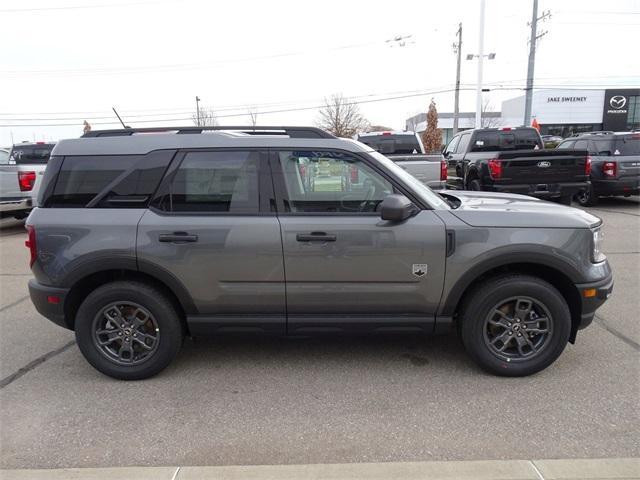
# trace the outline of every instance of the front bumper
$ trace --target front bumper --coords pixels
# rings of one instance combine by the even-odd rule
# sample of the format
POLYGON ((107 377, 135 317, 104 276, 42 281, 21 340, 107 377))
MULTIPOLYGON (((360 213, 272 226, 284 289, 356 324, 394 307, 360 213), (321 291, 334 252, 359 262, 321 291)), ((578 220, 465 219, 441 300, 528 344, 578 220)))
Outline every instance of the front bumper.
POLYGON ((605 278, 596 282, 575 285, 581 297, 581 317, 578 329, 584 329, 592 323, 596 311, 611 295, 613 291, 614 282, 612 273, 605 278), (587 292, 590 296, 586 296, 587 292))
POLYGON ((28 284, 30 296, 33 303, 39 313, 54 323, 68 329, 72 329, 67 322, 64 310, 64 303, 70 289, 65 289, 54 287, 45 286, 38 283, 35 279, 31 279, 28 284))
POLYGON ((510 193, 526 195, 543 199, 564 197, 569 196, 571 197, 580 191, 588 187, 588 182, 573 182, 575 183, 545 184, 505 184, 495 183, 490 187, 487 190, 503 193, 510 193))

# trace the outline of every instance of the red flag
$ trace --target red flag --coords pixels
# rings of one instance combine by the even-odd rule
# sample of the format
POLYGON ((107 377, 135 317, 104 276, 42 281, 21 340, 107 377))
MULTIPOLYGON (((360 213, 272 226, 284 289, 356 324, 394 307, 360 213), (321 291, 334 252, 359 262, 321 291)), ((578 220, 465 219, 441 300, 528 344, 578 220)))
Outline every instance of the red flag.
POLYGON ((532 121, 531 126, 537 130, 539 133, 540 131, 540 127, 539 123, 538 123, 536 118, 535 117, 532 121))

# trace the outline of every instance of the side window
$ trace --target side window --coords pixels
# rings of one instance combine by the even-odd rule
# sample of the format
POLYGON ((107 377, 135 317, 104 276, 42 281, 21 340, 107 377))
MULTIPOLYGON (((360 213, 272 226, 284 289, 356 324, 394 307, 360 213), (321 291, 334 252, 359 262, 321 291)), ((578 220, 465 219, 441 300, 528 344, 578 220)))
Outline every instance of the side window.
POLYGON ((186 153, 171 182, 168 191, 158 199, 157 206, 165 211, 180 212, 236 213, 240 214, 257 213, 259 209, 259 151, 200 151, 186 153))
POLYGON ((158 151, 143 155, 72 156, 65 157, 51 195, 42 201, 45 207, 64 208, 83 208, 89 206, 101 208, 142 208, 146 206, 162 177, 173 155, 173 151, 158 151))
POLYGON ((573 148, 575 141, 566 141, 561 143, 555 148, 560 149, 569 149, 573 148))
POLYGON ((281 151, 278 156, 284 178, 284 186, 286 190, 285 210, 291 212, 324 213, 365 213, 376 212, 379 204, 385 197, 394 192, 391 183, 359 159, 349 154, 340 152, 304 151, 281 151))
POLYGON ((466 153, 468 144, 471 137, 470 133, 466 134, 462 134, 460 137, 460 140, 458 144, 456 149, 456 153, 466 153))
POLYGON ((449 143, 445 149, 445 153, 450 154, 450 153, 454 153, 459 142, 460 138, 460 136, 455 136, 449 143))
POLYGON ((9 152, 5 150, 0 150, 0 165, 5 165, 9 164, 9 152))
POLYGON ((573 148, 577 150, 587 150, 588 148, 588 140, 577 140, 573 148))

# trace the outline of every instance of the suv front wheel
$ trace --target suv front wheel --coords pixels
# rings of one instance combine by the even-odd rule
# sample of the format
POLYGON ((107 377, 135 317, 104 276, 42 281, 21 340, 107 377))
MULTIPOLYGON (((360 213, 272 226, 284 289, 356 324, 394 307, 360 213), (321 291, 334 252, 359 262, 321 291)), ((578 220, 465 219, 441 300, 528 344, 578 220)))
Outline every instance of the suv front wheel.
POLYGON ((133 380, 148 378, 160 372, 171 362, 180 349, 183 338, 182 325, 174 307, 157 289, 143 283, 130 281, 119 281, 103 285, 89 294, 79 308, 75 323, 76 341, 82 353, 91 365, 104 374, 118 379, 133 380))
POLYGON ((571 327, 571 315, 566 302, 557 289, 547 282, 535 277, 524 275, 510 275, 489 280, 473 292, 463 308, 461 330, 462 341, 470 356, 484 369, 496 375, 509 376, 526 376, 542 370, 555 361, 563 351, 568 341, 571 327))

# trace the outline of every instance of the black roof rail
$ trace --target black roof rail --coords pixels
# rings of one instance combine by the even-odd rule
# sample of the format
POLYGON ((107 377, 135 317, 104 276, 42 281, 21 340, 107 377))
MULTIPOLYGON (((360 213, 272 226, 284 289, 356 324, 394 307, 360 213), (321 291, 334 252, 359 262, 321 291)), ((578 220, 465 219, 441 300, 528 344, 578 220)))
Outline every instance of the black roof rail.
POLYGON ((574 133, 570 138, 577 137, 588 135, 608 135, 616 133, 612 131, 589 131, 587 132, 582 132, 574 133))
POLYGON ((95 130, 85 133, 81 138, 96 137, 129 136, 138 133, 151 133, 174 132, 177 134, 200 134, 206 131, 235 131, 251 135, 287 135, 291 138, 316 138, 335 139, 336 137, 327 131, 314 127, 286 126, 189 126, 187 127, 160 127, 95 130))

